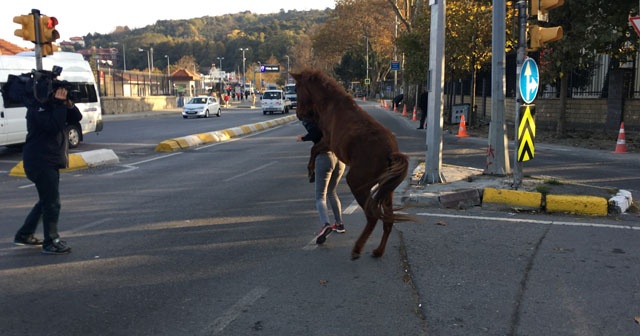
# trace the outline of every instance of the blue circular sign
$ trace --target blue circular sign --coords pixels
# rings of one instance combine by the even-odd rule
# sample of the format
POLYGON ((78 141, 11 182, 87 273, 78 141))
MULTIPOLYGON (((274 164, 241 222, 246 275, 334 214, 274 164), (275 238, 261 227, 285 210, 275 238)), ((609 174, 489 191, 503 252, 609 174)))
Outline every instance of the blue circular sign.
POLYGON ((535 98, 537 94, 539 85, 539 74, 537 65, 533 59, 527 58, 523 64, 520 72, 519 83, 519 87, 522 99, 525 103, 530 104, 535 98))

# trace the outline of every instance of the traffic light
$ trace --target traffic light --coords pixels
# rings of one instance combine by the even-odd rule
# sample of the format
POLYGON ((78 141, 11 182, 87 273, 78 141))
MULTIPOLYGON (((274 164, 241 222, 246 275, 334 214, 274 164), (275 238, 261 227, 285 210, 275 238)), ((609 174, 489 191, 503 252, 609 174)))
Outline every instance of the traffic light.
POLYGON ((531 0, 531 6, 530 17, 537 17, 538 21, 548 22, 548 11, 552 9, 562 6, 564 4, 564 0, 531 0))
POLYGON ((34 25, 35 23, 33 14, 23 15, 13 17, 13 22, 16 23, 21 24, 21 29, 17 29, 14 31, 14 35, 20 37, 24 40, 29 41, 36 42, 36 37, 34 25))
POLYGON ((529 18, 532 19, 532 23, 528 25, 527 33, 528 41, 528 51, 535 51, 542 47, 544 47, 546 43, 561 40, 563 36, 563 29, 561 26, 549 27, 545 27, 538 24, 541 22, 548 22, 549 16, 549 11, 564 5, 564 0, 530 0, 531 5, 529 18))
POLYGON ((533 51, 537 50, 542 47, 548 42, 551 42, 561 40, 563 36, 563 30, 561 26, 553 27, 541 27, 537 25, 530 25, 528 29, 528 35, 529 43, 528 50, 533 51))
POLYGON ((44 15, 40 15, 40 21, 41 43, 51 43, 56 41, 60 37, 59 32, 55 28, 59 21, 55 17, 51 17, 44 15))
POLYGON ((59 47, 50 43, 43 43, 41 47, 42 56, 52 55, 54 51, 59 51, 59 47))

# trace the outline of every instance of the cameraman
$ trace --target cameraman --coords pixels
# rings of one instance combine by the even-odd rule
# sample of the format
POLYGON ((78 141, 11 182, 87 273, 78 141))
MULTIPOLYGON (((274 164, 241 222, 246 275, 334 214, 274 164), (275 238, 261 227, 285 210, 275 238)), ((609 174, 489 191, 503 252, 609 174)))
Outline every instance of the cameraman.
POLYGON ((14 244, 19 245, 42 246, 42 254, 67 254, 72 250, 59 237, 57 225, 61 206, 59 194, 59 169, 68 167, 68 134, 65 130, 68 124, 78 124, 83 116, 68 97, 68 90, 64 87, 58 87, 45 102, 28 106, 27 116, 27 132, 26 140, 23 150, 23 160, 24 168, 27 178, 35 184, 39 199, 27 216, 23 225, 15 235, 14 244), (44 241, 34 237, 34 233, 41 218, 43 223, 44 241))

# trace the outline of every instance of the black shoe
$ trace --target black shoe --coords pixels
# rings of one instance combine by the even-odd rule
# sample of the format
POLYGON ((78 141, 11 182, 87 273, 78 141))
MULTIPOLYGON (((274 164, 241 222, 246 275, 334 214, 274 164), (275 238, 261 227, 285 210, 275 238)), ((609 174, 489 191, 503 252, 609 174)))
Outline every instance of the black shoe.
POLYGON ((59 238, 55 238, 50 244, 44 245, 43 244, 42 253, 45 254, 53 254, 57 255, 62 254, 67 254, 71 252, 71 247, 67 246, 65 242, 60 240, 59 238))
POLYGON ((424 127, 419 127, 416 129, 424 129, 424 127))
POLYGON ((27 236, 16 236, 14 240, 14 244, 18 246, 38 246, 42 245, 43 241, 37 238, 36 239, 33 235, 29 235, 27 236))
POLYGON ((333 230, 331 225, 327 224, 325 224, 316 237, 316 244, 323 244, 326 240, 326 238, 330 235, 333 230))

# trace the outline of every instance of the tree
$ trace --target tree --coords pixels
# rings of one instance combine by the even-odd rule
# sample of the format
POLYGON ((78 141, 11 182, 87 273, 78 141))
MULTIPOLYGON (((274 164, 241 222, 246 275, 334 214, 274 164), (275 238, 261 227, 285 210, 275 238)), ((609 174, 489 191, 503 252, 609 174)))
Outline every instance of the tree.
POLYGON ((551 44, 541 51, 543 55, 541 62, 541 72, 544 82, 560 86, 560 106, 555 133, 559 137, 566 137, 566 110, 569 86, 569 73, 573 71, 582 71, 593 65, 595 57, 601 53, 609 55, 614 61, 610 63, 615 68, 620 67, 620 62, 634 56, 637 51, 636 47, 638 38, 636 34, 630 34, 628 23, 628 17, 636 10, 637 0, 619 0, 614 7, 609 1, 599 0, 583 0, 579 1, 566 1, 563 6, 553 10, 549 15, 551 26, 559 25, 563 27, 564 34, 562 40, 551 44))

